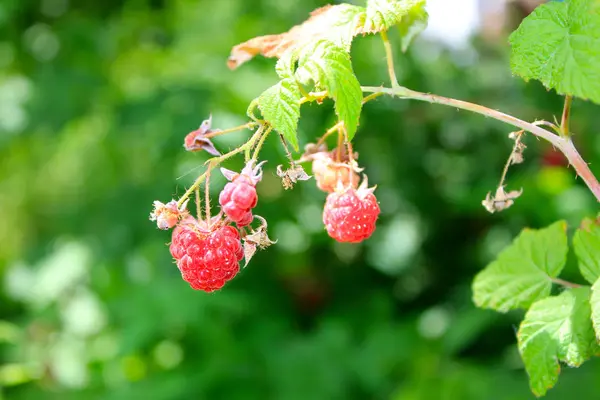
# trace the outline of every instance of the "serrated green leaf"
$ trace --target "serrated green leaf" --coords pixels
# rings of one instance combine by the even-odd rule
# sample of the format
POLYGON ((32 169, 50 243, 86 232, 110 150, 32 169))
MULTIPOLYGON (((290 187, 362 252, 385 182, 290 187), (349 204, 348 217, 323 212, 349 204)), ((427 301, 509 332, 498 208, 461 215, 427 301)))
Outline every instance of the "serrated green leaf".
POLYGON ((293 51, 287 51, 277 60, 275 68, 276 72, 281 79, 294 79, 294 65, 297 59, 297 54, 293 51))
POLYGON ((538 396, 544 395, 548 389, 556 384, 560 370, 559 361, 563 361, 573 368, 578 366, 598 352, 598 347, 591 322, 590 293, 589 286, 565 291, 558 296, 543 299, 533 304, 527 313, 518 330, 518 346, 530 380, 530 386, 533 393, 538 396))
POLYGON ((410 13, 415 12, 417 16, 421 9, 424 13, 425 0, 368 0, 362 28, 362 33, 374 33, 388 30, 393 26, 402 22, 404 18, 408 18, 405 24, 407 30, 410 24, 410 13))
POLYGON ((565 221, 560 221, 540 230, 524 229, 513 243, 501 252, 496 260, 491 263, 475 277, 473 284, 473 299, 476 305, 483 308, 490 308, 502 312, 518 308, 527 308, 534 302, 550 295, 552 284, 551 278, 557 277, 565 265, 568 250, 565 221))
POLYGON ((296 151, 298 150, 297 127, 300 114, 300 103, 301 95, 297 83, 292 79, 284 79, 279 82, 262 93, 258 98, 258 106, 265 120, 290 143, 296 151))
POLYGON ((362 91, 359 83, 353 71, 349 54, 343 49, 329 41, 321 40, 308 47, 304 48, 299 56, 298 67, 296 71, 296 77, 302 83, 306 84, 313 81, 317 89, 324 89, 335 102, 335 110, 339 120, 344 122, 349 140, 353 138, 358 126, 362 105, 362 91))
POLYGON ((572 0, 563 2, 550 2, 539 6, 524 20, 516 31, 512 33, 509 40, 512 46, 511 55, 511 67, 513 72, 526 80, 533 79, 541 81, 547 88, 554 89, 561 94, 569 94, 600 103, 600 0, 572 0))
POLYGON ((596 336, 597 340, 600 340, 600 278, 592 285, 591 292, 591 298, 590 298, 592 322, 596 336))
POLYGON ((587 218, 582 223, 582 227, 578 229, 573 238, 573 246, 579 262, 579 268, 584 278, 592 284, 597 281, 600 276, 600 227, 597 221, 587 218))
POLYGON ((418 35, 427 27, 429 15, 425 9, 425 1, 423 1, 419 4, 417 4, 411 8, 409 12, 402 18, 398 26, 401 36, 401 48, 403 52, 406 52, 409 46, 417 35, 418 35))

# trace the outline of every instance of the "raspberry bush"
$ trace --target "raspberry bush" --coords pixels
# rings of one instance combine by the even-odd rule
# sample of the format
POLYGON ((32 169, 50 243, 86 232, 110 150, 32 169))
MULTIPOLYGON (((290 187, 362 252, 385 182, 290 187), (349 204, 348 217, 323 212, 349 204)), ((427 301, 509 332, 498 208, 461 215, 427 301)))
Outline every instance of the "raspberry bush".
MULTIPOLYGON (((526 80, 535 79, 566 97, 560 122, 539 121, 529 122, 477 104, 408 89, 399 83, 395 72, 393 48, 386 32, 396 26, 400 29, 403 51, 426 25, 425 0, 367 0, 366 7, 344 4, 323 7, 313 12, 307 21, 282 34, 257 37, 233 47, 227 63, 232 70, 258 55, 277 58, 275 69, 280 81, 264 91, 248 107, 248 123, 224 130, 213 129, 210 117, 183 139, 185 150, 206 152, 213 156, 206 163, 206 168, 180 198, 164 204, 157 200, 151 217, 161 229, 174 228, 170 249, 183 278, 194 289, 210 292, 221 288, 238 273, 242 257, 247 265, 257 249, 264 249, 273 243, 267 236, 267 221, 257 213, 261 212, 257 189, 262 176, 261 148, 268 137, 279 136, 289 167, 278 166, 276 171, 286 189, 309 178, 301 164, 310 161, 317 187, 326 194, 322 216, 324 229, 333 239, 341 242, 358 243, 370 238, 376 228, 380 207, 373 189, 367 187, 367 174, 359 164, 351 142, 359 130, 361 108, 381 96, 422 101, 469 111, 503 122, 517 129, 508 135, 513 146, 498 184, 481 203, 491 213, 507 210, 523 194, 523 190, 507 189, 506 176, 509 168, 524 161, 525 135, 531 134, 550 143, 565 156, 566 160, 600 202, 600 184, 574 145, 570 128, 571 105, 575 96, 600 104, 600 41, 600 2, 596 0, 571 0, 567 2, 553 2, 539 6, 510 37, 512 71, 526 80), (352 43, 357 36, 380 35, 387 63, 389 86, 362 86, 354 74, 350 54, 352 43), (304 151, 298 158, 294 154, 301 148, 297 133, 301 107, 307 103, 322 103, 327 99, 333 99, 336 123, 311 143, 303 143, 304 151), (213 170, 234 156, 244 156, 245 166, 239 173, 221 168, 228 181, 219 194, 220 211, 214 217, 210 211, 209 179, 213 170), (246 142, 223 155, 212 142, 212 138, 239 130, 249 130, 253 133, 246 142), (196 201, 196 217, 186 207, 192 195, 196 201), (539 40, 540 27, 556 41, 539 40), (204 182, 204 199, 199 193, 204 182), (251 228, 256 219, 261 225, 251 228)), ((556 383, 561 363, 578 366, 599 352, 600 322, 600 298, 597 291, 600 275, 600 220, 588 219, 575 233, 573 245, 582 275, 589 285, 569 282, 559 277, 568 253, 566 226, 562 221, 542 230, 526 230, 488 266, 478 274, 473 283, 473 300, 479 306, 503 312, 514 309, 528 309, 518 331, 518 345, 534 394, 541 396, 556 383), (553 285, 560 285, 565 291, 553 296, 553 285)))

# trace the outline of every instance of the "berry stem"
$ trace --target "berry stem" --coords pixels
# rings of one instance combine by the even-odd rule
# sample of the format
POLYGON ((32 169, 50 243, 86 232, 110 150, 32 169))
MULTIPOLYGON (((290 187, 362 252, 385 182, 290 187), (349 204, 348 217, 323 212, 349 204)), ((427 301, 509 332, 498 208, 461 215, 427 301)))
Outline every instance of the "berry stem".
POLYGON ((282 134, 278 132, 278 135, 283 146, 288 160, 289 161, 291 166, 295 166, 295 162, 293 158, 285 140, 285 139, 282 134))
POLYGON ((194 182, 181 197, 177 202, 177 206, 180 207, 189 197, 205 180, 212 169, 216 167, 224 161, 239 153, 244 152, 247 148, 252 148, 254 144, 261 136, 264 130, 264 125, 260 125, 259 129, 256 131, 248 141, 239 147, 227 153, 217 157, 210 158, 205 164, 208 164, 207 170, 197 178, 194 182))
POLYGON ((199 220, 200 220, 202 214, 201 203, 201 199, 199 187, 196 187, 195 190, 195 199, 197 211, 196 209, 198 221, 199 220))
POLYGON ((204 136, 204 138, 209 139, 215 137, 245 129, 250 129, 254 128, 257 124, 257 122, 248 122, 248 123, 235 127, 223 130, 220 130, 209 133, 204 136))
POLYGON ((569 131, 569 127, 570 113, 572 101, 572 96, 570 95, 566 95, 565 98, 564 105, 561 122, 560 129, 561 135, 564 137, 568 137, 570 133, 569 131))
POLYGON ((339 131, 340 128, 342 124, 342 122, 340 121, 326 131, 317 142, 316 145, 317 147, 324 143, 327 138, 332 134, 335 132, 339 131))
POLYGON ((343 128, 344 130, 344 125, 342 124, 338 130, 338 139, 336 157, 336 161, 340 164, 342 159, 341 155, 341 151, 343 146, 344 140, 344 136, 342 132, 343 128))
POLYGON ((538 126, 539 124, 531 123, 524 121, 510 115, 473 103, 431 94, 416 91, 400 86, 396 88, 376 87, 367 87, 362 87, 363 92, 370 93, 376 93, 381 92, 389 95, 406 99, 411 99, 444 105, 469 111, 487 116, 514 126, 529 132, 541 138, 546 140, 563 153, 576 172, 584 181, 599 202, 600 202, 600 184, 573 144, 569 137, 561 137, 538 126))
POLYGON ((499 187, 503 187, 506 177, 509 168, 512 163, 513 157, 513 155, 517 150, 520 144, 521 138, 524 133, 524 131, 522 130, 515 133, 516 134, 515 143, 512 150, 510 155, 503 169, 499 184, 499 187))
MULTIPOLYGON (((212 170, 208 169, 205 181, 205 206, 206 220, 207 226, 210 226, 211 217, 210 202, 210 175, 212 170)), ((198 216, 200 219, 200 214, 198 216)))
POLYGON ((262 135, 255 148, 252 158, 252 160, 257 161, 258 157, 263 145, 272 129, 271 127, 268 127, 262 135))

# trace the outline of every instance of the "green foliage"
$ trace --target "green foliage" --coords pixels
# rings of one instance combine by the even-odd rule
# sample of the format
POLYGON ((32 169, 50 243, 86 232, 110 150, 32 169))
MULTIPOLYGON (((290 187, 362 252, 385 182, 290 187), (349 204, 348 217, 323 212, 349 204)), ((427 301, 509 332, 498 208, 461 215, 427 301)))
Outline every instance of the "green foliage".
MULTIPOLYGON (((425 0, 368 0, 363 25, 363 31, 370 33, 385 31, 398 24, 402 24, 402 29, 408 33, 411 23, 418 23, 417 29, 423 29, 423 22, 426 21, 425 0)), ((416 30, 413 35, 417 33, 416 30)))
POLYGON ((600 103, 600 22, 600 0, 571 0, 562 2, 549 2, 538 7, 527 17, 510 37, 512 47, 511 62, 512 71, 526 80, 533 79, 539 80, 548 88, 556 89, 559 94, 569 94, 600 103))
POLYGON ((425 8, 425 0, 414 2, 414 6, 403 16, 398 24, 401 36, 401 47, 403 52, 406 52, 409 46, 417 35, 421 33, 427 26, 428 22, 428 14, 425 8))
POLYGON ((296 133, 298 122, 300 115, 300 103, 301 95, 297 83, 294 79, 287 78, 282 80, 261 94, 258 99, 258 105, 265 120, 269 122, 274 129, 283 135, 286 140, 293 146, 295 150, 298 150, 298 142, 296 133))
POLYGON ((324 89, 335 102, 335 111, 340 121, 344 121, 349 140, 353 138, 358 126, 362 105, 362 91, 359 83, 353 71, 349 54, 332 42, 321 40, 303 49, 299 57, 296 75, 300 83, 307 84, 312 80, 316 89, 324 89))
POLYGON ((473 284, 473 300, 479 307, 490 308, 503 312, 517 308, 526 308, 536 301, 549 296, 552 285, 551 279, 559 275, 564 266, 568 250, 566 231, 566 223, 562 221, 540 230, 524 230, 509 247, 502 251, 496 259, 475 277, 473 284))
POLYGON ((545 394, 547 390, 556 384, 560 370, 559 360, 572 367, 577 367, 599 351, 590 317, 589 288, 583 287, 564 291, 559 295, 540 300, 532 305, 520 326, 518 333, 519 350, 530 378, 530 385, 534 394, 541 396, 545 394))
POLYGON ((600 277, 600 248, 600 227, 597 220, 586 218, 582 223, 580 227, 575 234, 573 240, 573 247, 579 261, 579 268, 583 276, 590 284, 594 284, 600 277))

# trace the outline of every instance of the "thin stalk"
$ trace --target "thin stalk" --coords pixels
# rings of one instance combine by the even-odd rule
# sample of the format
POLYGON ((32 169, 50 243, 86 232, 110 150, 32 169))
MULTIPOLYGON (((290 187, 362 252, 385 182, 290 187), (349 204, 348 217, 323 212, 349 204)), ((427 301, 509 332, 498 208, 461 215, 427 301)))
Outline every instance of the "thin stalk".
POLYGON ((561 122, 560 129, 562 136, 567 137, 568 137, 570 133, 569 128, 570 112, 571 108, 572 100, 573 99, 571 95, 566 95, 565 98, 562 116, 561 122))
POLYGON ((199 187, 197 187, 196 186, 195 191, 196 208, 197 216, 198 220, 200 220, 202 214, 201 203, 201 199, 199 187))
POLYGON ((582 285, 574 283, 558 278, 550 278, 550 279, 553 283, 558 284, 565 287, 570 288, 578 288, 582 287, 582 285))
POLYGON ((205 181, 205 208, 206 220, 207 226, 210 226, 211 215, 210 204, 210 176, 211 170, 208 170, 207 173, 205 181))
POLYGON ((389 77, 391 81, 392 88, 395 88, 399 86, 395 72, 393 57, 393 53, 392 48, 387 35, 386 31, 382 31, 380 34, 383 42, 385 51, 389 77))
POLYGON ((320 138, 316 144, 317 147, 321 145, 327 138, 328 137, 335 132, 339 131, 340 127, 342 126, 342 122, 339 122, 337 123, 326 131, 324 135, 320 138))
POLYGON ((257 139, 259 138, 263 131, 263 127, 261 126, 248 141, 239 147, 227 153, 220 156, 209 159, 205 164, 208 164, 207 170, 197 178, 194 182, 180 198, 177 203, 179 208, 189 197, 204 181, 212 169, 219 165, 219 164, 235 155, 240 153, 244 151, 248 148, 252 148, 257 139))
POLYGON ((564 154, 577 173, 584 181, 599 202, 600 202, 600 184, 569 138, 561 137, 533 124, 519 119, 507 114, 476 104, 432 94, 423 93, 400 86, 396 88, 374 87, 362 87, 363 92, 370 93, 375 93, 379 92, 406 99, 413 99, 431 103, 444 105, 477 113, 509 124, 531 133, 549 142, 564 154))
POLYGON ((252 159, 256 161, 258 157, 263 145, 272 129, 270 126, 264 133, 258 142, 256 146, 253 154, 252 159))
POLYGON ((244 129, 248 129, 252 128, 258 124, 255 122, 248 122, 248 123, 235 127, 223 130, 220 130, 209 133, 204 136, 204 138, 209 139, 218 136, 237 131, 244 129))
POLYGON ((283 146, 288 160, 289 161, 291 166, 295 166, 295 162, 290 151, 288 147, 285 139, 282 134, 278 132, 278 135, 283 146))

